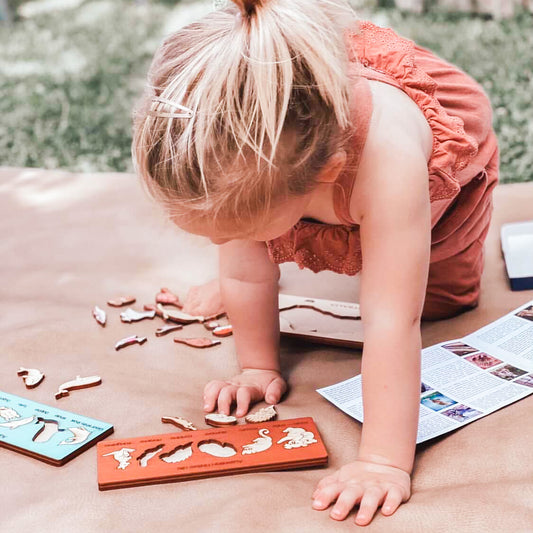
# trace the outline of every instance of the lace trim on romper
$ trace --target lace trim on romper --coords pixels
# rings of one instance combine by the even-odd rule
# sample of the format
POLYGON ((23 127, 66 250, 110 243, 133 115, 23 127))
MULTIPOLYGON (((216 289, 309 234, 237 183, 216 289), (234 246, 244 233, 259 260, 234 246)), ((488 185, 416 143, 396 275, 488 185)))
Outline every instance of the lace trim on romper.
MULTIPOLYGON (((478 152, 478 143, 474 138, 466 134, 463 120, 459 117, 448 114, 435 95, 437 84, 427 73, 415 65, 415 50, 423 50, 411 41, 399 36, 392 30, 378 27, 371 23, 362 21, 359 25, 359 32, 349 34, 348 39, 350 44, 349 57, 352 64, 356 64, 363 77, 387 82, 403 90, 422 110, 431 128, 433 135, 433 150, 428 164, 430 201, 455 198, 462 188, 455 174, 465 168, 478 152)), ((266 243, 270 257, 274 263, 296 262, 300 268, 308 268, 314 272, 329 270, 340 274, 355 275, 362 269, 362 259, 359 228, 344 217, 345 225, 329 225, 301 220, 285 234, 266 243)), ((343 201, 345 213, 349 206, 349 195, 343 201)), ((356 177, 352 166, 352 182, 356 177)), ((355 120, 356 128, 360 124, 355 120)))

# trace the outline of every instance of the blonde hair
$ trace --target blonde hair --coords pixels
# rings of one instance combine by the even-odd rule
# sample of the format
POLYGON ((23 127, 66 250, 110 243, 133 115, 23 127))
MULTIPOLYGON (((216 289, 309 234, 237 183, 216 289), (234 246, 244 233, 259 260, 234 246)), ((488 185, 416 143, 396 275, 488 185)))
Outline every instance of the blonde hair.
POLYGON ((355 22, 355 15, 345 0, 235 0, 227 8, 216 11, 176 32, 165 40, 154 56, 148 75, 148 86, 134 113, 134 134, 132 150, 135 167, 153 196, 165 205, 174 218, 208 220, 220 224, 224 221, 241 230, 260 224, 272 205, 292 196, 305 194, 314 187, 316 177, 324 164, 338 149, 350 124, 348 62, 344 31, 355 22), (290 148, 280 150, 281 138, 290 148))

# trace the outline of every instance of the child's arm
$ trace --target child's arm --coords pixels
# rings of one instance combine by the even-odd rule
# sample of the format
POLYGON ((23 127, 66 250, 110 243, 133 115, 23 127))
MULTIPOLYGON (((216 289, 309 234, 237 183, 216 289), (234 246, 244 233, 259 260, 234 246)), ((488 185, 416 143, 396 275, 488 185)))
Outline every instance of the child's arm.
POLYGON ((361 220, 361 236, 363 263, 360 300, 365 336, 362 367, 364 418, 361 441, 356 461, 343 467, 336 473, 321 481, 314 495, 314 509, 324 509, 337 500, 331 512, 332 519, 344 519, 356 503, 361 503, 355 522, 359 525, 368 525, 380 505, 386 515, 392 514, 401 503, 410 497, 410 475, 413 466, 418 423, 420 390, 420 321, 426 289, 430 250, 430 211, 426 157, 409 146, 387 146, 390 164, 381 160, 378 169, 373 169, 372 179, 362 179, 356 191, 363 206, 361 220))
POLYGON ((279 350, 279 318, 278 293, 279 267, 269 259, 265 242, 237 240, 221 245, 219 249, 220 267, 220 287, 222 300, 233 328, 236 351, 242 372, 228 381, 215 380, 207 384, 204 391, 204 409, 211 412, 217 403, 220 413, 229 414, 233 402, 237 403, 237 416, 243 416, 248 410, 250 403, 264 399, 269 403, 274 404, 278 402, 286 389, 286 384, 280 373, 279 350))

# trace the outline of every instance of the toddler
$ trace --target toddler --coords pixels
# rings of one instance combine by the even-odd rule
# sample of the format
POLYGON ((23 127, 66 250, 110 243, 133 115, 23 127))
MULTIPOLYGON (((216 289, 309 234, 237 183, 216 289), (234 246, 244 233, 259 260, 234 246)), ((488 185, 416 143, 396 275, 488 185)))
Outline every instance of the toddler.
POLYGON ((357 504, 356 524, 368 525, 379 508, 387 517, 409 498, 419 413, 421 321, 450 317, 477 305, 485 240, 491 216, 492 192, 498 176, 498 154, 488 99, 478 84, 457 68, 390 30, 357 20, 345 0, 236 0, 168 37, 157 52, 150 69, 148 89, 135 111, 133 151, 135 166, 151 194, 165 206, 173 222, 186 231, 207 237, 219 245, 220 279, 190 293, 185 310, 194 314, 215 312, 223 305, 232 323, 240 373, 228 380, 208 382, 204 392, 204 410, 228 414, 235 403, 238 417, 245 414, 253 402, 278 403, 288 387, 279 370, 278 263, 293 261, 316 272, 326 269, 351 276, 361 272, 360 306, 366 336, 362 362, 364 414, 361 442, 352 462, 320 481, 313 495, 313 508, 321 511, 331 506, 330 517, 343 521, 357 504))

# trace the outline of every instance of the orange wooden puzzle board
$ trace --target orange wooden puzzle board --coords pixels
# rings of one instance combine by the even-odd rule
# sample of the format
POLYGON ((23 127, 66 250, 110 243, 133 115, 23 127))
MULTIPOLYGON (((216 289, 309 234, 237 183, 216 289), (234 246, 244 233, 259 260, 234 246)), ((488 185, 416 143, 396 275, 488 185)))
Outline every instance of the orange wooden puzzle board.
POLYGON ((116 440, 107 440, 97 444, 98 484, 100 490, 178 481, 256 471, 281 470, 327 464, 327 452, 312 418, 306 417, 193 431, 116 440), (229 456, 223 457, 211 455, 213 449, 229 456), (165 462, 163 458, 172 461, 171 455, 177 462, 165 462))

